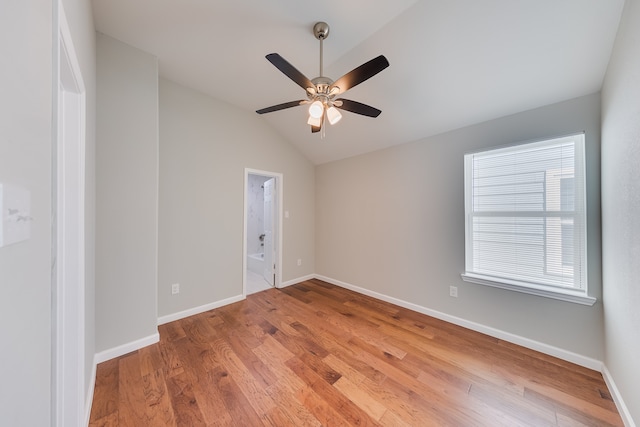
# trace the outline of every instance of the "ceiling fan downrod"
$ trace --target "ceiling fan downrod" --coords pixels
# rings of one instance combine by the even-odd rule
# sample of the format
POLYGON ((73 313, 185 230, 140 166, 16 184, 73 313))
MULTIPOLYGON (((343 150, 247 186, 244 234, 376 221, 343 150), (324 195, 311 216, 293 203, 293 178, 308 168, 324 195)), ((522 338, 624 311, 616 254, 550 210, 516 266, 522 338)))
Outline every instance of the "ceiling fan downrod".
POLYGON ((329 25, 325 22, 317 22, 313 28, 314 35, 320 42, 320 50, 319 73, 319 77, 323 77, 323 40, 327 38, 329 34, 329 25))

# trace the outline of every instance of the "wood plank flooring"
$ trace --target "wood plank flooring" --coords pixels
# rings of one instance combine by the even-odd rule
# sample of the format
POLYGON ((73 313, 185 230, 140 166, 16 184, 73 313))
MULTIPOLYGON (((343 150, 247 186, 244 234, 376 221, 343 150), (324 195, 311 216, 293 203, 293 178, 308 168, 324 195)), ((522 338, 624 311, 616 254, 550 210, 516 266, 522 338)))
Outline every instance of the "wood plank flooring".
POLYGON ((90 426, 451 426, 624 426, 600 373, 319 281, 312 280, 282 289, 272 289, 248 296, 246 300, 161 326, 159 343, 98 365, 90 426))

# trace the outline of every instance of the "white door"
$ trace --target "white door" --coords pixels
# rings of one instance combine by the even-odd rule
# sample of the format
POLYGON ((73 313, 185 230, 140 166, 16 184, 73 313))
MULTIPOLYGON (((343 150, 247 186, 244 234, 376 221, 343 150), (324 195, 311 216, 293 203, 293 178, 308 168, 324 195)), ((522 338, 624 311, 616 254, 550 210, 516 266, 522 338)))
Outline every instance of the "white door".
POLYGON ((275 179, 272 178, 264 182, 264 259, 264 269, 263 274, 264 278, 271 286, 275 286, 275 250, 273 238, 275 225, 275 217, 274 213, 275 205, 275 179))

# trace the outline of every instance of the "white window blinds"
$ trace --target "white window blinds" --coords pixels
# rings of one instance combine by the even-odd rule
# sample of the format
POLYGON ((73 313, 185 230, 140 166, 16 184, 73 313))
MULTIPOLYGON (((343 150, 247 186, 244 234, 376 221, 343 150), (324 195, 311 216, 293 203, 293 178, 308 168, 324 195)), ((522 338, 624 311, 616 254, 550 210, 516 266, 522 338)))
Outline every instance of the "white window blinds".
POLYGON ((465 155, 466 266, 466 272, 492 280, 503 281, 521 286, 579 290, 586 293, 586 240, 584 150, 584 133, 564 137, 465 155))

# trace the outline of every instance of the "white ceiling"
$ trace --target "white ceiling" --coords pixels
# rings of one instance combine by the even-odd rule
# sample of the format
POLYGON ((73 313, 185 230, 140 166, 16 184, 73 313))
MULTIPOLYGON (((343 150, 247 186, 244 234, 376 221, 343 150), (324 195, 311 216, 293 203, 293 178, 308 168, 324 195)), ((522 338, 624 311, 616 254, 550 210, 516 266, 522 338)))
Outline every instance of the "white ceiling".
POLYGON ((327 126, 325 139, 310 133, 305 107, 297 107, 259 116, 304 153, 312 162, 319 164, 434 135, 457 128, 595 92, 601 88, 625 0, 331 0, 315 1, 287 0, 92 0, 97 30, 158 57, 160 75, 251 112, 263 107, 304 98, 306 93, 265 59, 266 54, 276 52, 311 79, 319 74, 319 43, 312 34, 313 23, 326 20, 332 29, 324 45, 324 74, 335 79, 381 53, 391 62, 389 68, 346 93, 345 97, 379 108, 384 112, 375 119, 344 112, 342 121, 334 126, 327 126))

